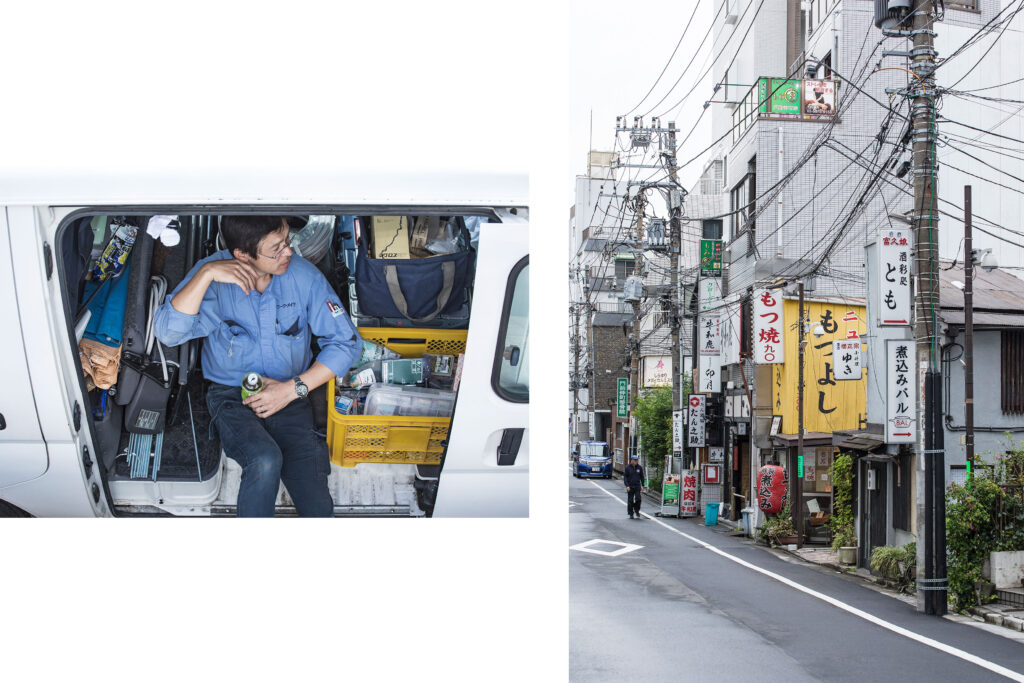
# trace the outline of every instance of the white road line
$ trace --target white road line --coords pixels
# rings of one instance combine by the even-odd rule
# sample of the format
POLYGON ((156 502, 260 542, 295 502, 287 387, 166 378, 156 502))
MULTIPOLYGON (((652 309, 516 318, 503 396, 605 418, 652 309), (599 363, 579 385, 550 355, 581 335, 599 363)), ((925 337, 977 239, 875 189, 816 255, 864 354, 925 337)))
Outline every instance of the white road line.
MULTIPOLYGON (((974 664, 1010 679, 1024 683, 1024 675, 959 649, 913 632, 831 597, 801 585, 785 577, 757 566, 727 553, 699 539, 680 531, 645 513, 641 514, 667 529, 727 559, 778 581, 784 584, 879 626, 923 644, 974 664)), ((590 483, 625 506, 625 501, 591 480, 590 483)))
POLYGON ((592 540, 570 546, 570 549, 585 552, 611 557, 615 557, 641 549, 645 546, 601 539, 592 539, 592 540), (605 544, 619 547, 613 551, 599 550, 591 546, 605 544))

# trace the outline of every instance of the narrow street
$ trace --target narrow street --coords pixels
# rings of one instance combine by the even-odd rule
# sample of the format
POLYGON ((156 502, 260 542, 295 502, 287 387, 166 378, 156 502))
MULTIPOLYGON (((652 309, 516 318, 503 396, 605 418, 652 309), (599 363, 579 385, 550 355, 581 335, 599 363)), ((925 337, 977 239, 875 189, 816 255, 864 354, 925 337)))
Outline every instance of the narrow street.
POLYGON ((867 585, 862 579, 841 574, 753 544, 750 539, 727 536, 725 527, 705 527, 702 519, 655 518, 656 504, 645 496, 641 521, 627 518, 624 489, 620 480, 578 480, 569 475, 570 678, 574 681, 636 680, 673 681, 764 680, 811 681, 1024 681, 1024 645, 1020 633, 979 624, 962 617, 938 618, 918 613, 910 602, 867 585))

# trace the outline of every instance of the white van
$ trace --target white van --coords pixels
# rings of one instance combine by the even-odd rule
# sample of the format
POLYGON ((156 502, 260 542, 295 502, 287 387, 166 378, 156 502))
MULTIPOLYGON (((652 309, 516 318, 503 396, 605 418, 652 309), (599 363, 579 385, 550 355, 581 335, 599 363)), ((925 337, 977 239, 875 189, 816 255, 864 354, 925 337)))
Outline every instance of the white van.
MULTIPOLYGON (((478 226, 475 279, 467 293, 468 326, 450 322, 448 329, 392 328, 398 343, 462 334, 464 363, 450 428, 432 460, 391 462, 385 445, 371 461, 332 465, 330 481, 336 516, 527 516, 529 459, 528 244, 527 186, 525 176, 376 173, 299 175, 230 170, 225 172, 165 173, 64 177, 54 174, 0 176, 0 394, 0 516, 232 516, 241 473, 203 421, 204 405, 199 345, 166 349, 165 361, 154 366, 150 353, 123 353, 121 365, 137 369, 136 383, 162 385, 166 397, 159 407, 162 445, 142 474, 129 463, 142 437, 125 429, 127 413, 140 410, 123 387, 103 394, 88 386, 78 348, 83 326, 81 240, 102 246, 102 228, 113 216, 129 216, 138 224, 157 214, 179 217, 181 242, 170 248, 154 247, 168 263, 179 256, 189 263, 216 250, 218 216, 235 213, 328 217, 357 216, 470 216, 478 226)), ((145 320, 161 293, 159 286, 141 310, 130 311, 137 331, 125 330, 124 350, 147 334, 145 320)), ((417 438, 417 427, 391 425, 398 441, 417 438)), ((278 515, 295 514, 283 486, 277 500, 278 515)), ((388 345, 389 327, 375 329, 388 345)), ((316 397, 331 418, 325 395, 316 397)), ((168 275, 166 292, 178 284, 168 275)), ((333 461, 339 446, 331 443, 333 461)))

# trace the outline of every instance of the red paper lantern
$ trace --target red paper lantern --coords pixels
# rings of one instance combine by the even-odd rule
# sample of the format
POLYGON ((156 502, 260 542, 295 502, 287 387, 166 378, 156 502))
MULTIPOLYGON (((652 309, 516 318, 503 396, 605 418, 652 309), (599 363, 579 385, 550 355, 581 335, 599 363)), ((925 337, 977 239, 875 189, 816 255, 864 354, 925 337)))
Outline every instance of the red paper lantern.
POLYGON ((776 514, 782 511, 786 488, 785 481, 786 477, 784 468, 777 465, 765 465, 758 470, 757 481, 758 506, 764 513, 776 514))

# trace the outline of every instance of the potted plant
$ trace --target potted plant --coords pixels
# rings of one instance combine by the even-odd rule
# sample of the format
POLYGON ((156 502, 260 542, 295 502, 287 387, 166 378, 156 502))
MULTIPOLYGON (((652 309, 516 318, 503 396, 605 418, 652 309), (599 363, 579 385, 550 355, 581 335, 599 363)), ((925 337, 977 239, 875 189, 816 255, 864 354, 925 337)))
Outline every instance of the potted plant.
POLYGON ((841 564, 856 564, 857 539, 854 525, 852 505, 853 481, 853 459, 849 454, 841 453, 834 458, 831 468, 831 473, 833 488, 833 511, 829 523, 833 535, 832 552, 838 552, 841 564))
POLYGON ((792 520, 790 506, 788 500, 779 514, 767 517, 763 525, 759 530, 759 537, 772 547, 789 544, 797 542, 797 533, 792 520))

